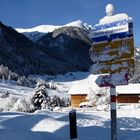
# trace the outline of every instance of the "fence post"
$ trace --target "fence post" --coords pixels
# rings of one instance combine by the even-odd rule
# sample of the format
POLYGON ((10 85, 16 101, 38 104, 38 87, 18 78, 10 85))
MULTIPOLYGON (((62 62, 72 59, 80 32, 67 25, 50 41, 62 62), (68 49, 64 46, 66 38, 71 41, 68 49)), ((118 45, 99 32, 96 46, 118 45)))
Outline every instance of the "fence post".
POLYGON ((69 113, 69 118, 70 132, 70 139, 78 138, 77 137, 77 129, 76 116, 76 110, 71 110, 69 113))

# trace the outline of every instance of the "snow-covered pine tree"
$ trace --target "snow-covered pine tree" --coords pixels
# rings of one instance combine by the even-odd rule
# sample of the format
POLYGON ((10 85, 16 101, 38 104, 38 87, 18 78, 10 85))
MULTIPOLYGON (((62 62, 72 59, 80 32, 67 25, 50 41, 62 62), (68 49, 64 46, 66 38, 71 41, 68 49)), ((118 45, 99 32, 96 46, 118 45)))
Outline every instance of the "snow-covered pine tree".
POLYGON ((50 104, 50 97, 48 96, 47 87, 45 81, 41 80, 39 81, 38 81, 35 88, 35 92, 33 98, 33 102, 36 109, 42 109, 40 108, 44 107, 45 104, 45 109, 47 105, 48 107, 50 104))
POLYGON ((103 87, 105 88, 101 88, 95 91, 91 89, 90 88, 90 92, 87 96, 86 99, 88 104, 97 108, 97 110, 103 110, 107 109, 110 102, 109 89, 108 87, 103 87))
POLYGON ((61 107, 67 107, 71 105, 70 102, 71 104, 71 102, 69 97, 64 97, 62 98, 61 99, 61 107))
POLYGON ((60 97, 59 97, 55 95, 54 95, 51 102, 51 107, 57 107, 55 106, 60 107, 61 106, 61 102, 60 97))

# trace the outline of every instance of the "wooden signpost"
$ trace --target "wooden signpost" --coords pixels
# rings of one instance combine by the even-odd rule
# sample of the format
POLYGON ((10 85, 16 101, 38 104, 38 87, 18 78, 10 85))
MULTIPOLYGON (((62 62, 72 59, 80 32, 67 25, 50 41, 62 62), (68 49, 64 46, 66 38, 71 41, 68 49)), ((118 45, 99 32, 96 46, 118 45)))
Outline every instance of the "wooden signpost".
POLYGON ((113 40, 110 42, 99 42, 95 44, 93 44, 91 49, 90 50, 91 54, 91 58, 94 63, 98 62, 113 61, 125 59, 130 59, 134 57, 134 42, 132 37, 130 38, 126 38, 119 40, 113 40))
POLYGON ((98 78, 96 80, 96 84, 100 87, 109 87, 107 86, 112 87, 123 85, 127 85, 128 83, 128 72, 121 72, 119 73, 106 75, 102 75, 98 76, 98 78))
POLYGON ((97 78, 96 83, 99 87, 105 87, 109 86, 110 88, 110 92, 111 112, 111 140, 117 140, 117 129, 116 108, 116 86, 123 85, 127 85, 129 79, 131 75, 134 70, 134 51, 133 30, 133 24, 132 19, 127 18, 109 23, 103 24, 98 24, 94 26, 92 40, 93 41, 92 46, 90 50, 90 55, 93 62, 93 64, 90 70, 94 74, 104 74, 106 75, 101 75, 97 78))

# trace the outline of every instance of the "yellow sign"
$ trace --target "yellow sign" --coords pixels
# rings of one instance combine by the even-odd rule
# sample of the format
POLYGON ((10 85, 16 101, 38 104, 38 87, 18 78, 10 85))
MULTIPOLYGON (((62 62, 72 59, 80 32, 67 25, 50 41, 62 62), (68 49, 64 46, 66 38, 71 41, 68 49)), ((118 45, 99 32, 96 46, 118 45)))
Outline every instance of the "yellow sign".
POLYGON ((118 60, 116 61, 123 59, 134 58, 134 44, 133 37, 129 38, 127 38, 116 40, 109 42, 104 42, 96 44, 93 44, 91 49, 90 50, 90 55, 93 62, 96 63, 104 62, 109 61, 114 61, 118 60))
POLYGON ((110 73, 114 74, 112 73, 118 73, 119 71, 119 73, 123 71, 129 71, 130 74, 132 72, 133 74, 134 68, 134 59, 121 59, 123 60, 112 61, 108 61, 94 64, 91 66, 90 71, 94 74, 99 74, 110 73))

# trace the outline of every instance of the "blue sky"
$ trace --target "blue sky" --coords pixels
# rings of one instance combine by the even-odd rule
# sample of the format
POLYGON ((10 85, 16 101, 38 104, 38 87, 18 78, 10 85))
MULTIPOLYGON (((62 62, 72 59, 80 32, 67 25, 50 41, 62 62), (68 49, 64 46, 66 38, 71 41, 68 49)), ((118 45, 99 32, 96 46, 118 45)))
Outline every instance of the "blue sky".
POLYGON ((43 24, 62 25, 79 19, 92 25, 98 23, 99 19, 100 19, 105 16, 105 7, 108 3, 112 3, 114 5, 115 9, 115 14, 120 13, 126 13, 133 18, 134 22, 134 29, 135 45, 140 46, 140 15, 139 17, 140 9, 140 0, 0 0, 0 20, 5 24, 13 27, 14 28, 20 27, 23 28, 28 28, 43 24))

